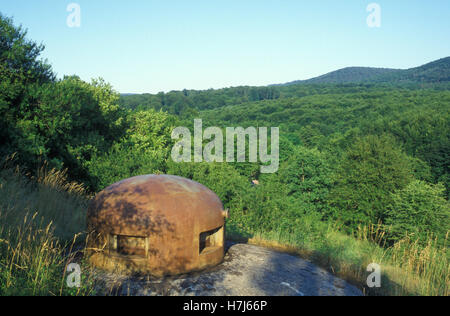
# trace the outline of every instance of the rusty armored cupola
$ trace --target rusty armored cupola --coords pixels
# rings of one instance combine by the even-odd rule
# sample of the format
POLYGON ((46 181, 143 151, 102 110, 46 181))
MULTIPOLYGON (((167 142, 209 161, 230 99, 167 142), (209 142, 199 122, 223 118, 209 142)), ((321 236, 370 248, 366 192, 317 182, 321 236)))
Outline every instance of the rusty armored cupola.
POLYGON ((89 206, 87 220, 88 230, 92 233, 88 245, 88 253, 91 264, 106 270, 124 273, 144 273, 158 276, 179 274, 202 269, 221 263, 224 257, 224 226, 227 215, 220 200, 214 192, 199 183, 181 177, 165 175, 145 175, 124 180, 110 186, 96 196, 89 206))

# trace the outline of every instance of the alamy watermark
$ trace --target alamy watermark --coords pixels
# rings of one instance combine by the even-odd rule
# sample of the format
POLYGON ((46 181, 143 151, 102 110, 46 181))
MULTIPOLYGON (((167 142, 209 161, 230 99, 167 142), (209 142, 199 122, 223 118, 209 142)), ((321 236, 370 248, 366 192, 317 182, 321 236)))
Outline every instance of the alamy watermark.
POLYGON ((367 18, 367 23, 368 27, 373 28, 380 28, 381 26, 381 6, 377 3, 371 3, 367 6, 366 11, 371 13, 369 15, 367 18))
POLYGON ((373 263, 367 267, 367 272, 371 272, 367 279, 367 286, 370 288, 380 288, 381 286, 381 267, 379 264, 373 263))
POLYGON ((77 3, 71 3, 67 5, 66 11, 71 13, 67 16, 67 18, 66 23, 69 28, 77 28, 81 27, 81 8, 79 4, 77 3))
MULTIPOLYGON (((374 2, 367 5, 366 11, 370 13, 367 17, 366 21, 368 27, 373 28, 381 28, 381 8, 380 4, 374 2)), ((66 11, 71 13, 67 17, 66 23, 68 27, 73 28, 77 28, 81 27, 81 7, 78 3, 74 3, 74 2, 67 5, 66 11)))
POLYGON ((66 286, 70 288, 80 288, 81 286, 81 268, 79 264, 75 263, 72 263, 67 266, 66 272, 71 272, 67 275, 66 286))
POLYGON ((192 156, 192 136, 190 130, 186 127, 178 127, 173 130, 172 135, 172 139, 177 141, 172 150, 172 159, 176 162, 225 162, 245 162, 258 163, 258 150, 259 152, 259 161, 263 164, 261 167, 261 173, 274 173, 278 171, 279 165, 279 127, 271 127, 270 142, 270 154, 268 143, 268 127, 249 127, 245 129, 242 127, 227 127, 226 130, 225 147, 226 153, 224 158, 224 136, 221 128, 217 127, 209 127, 203 131, 202 119, 194 119, 194 152, 192 156), (247 138, 249 139, 248 146, 248 162, 246 159, 247 138), (203 141, 211 141, 204 146, 203 141))

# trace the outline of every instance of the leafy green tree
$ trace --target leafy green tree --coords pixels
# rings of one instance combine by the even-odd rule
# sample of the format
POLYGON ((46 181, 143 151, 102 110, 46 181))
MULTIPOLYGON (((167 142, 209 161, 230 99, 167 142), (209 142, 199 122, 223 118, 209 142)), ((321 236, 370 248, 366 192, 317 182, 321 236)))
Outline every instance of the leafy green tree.
POLYGON ((18 27, 14 26, 12 18, 4 17, 0 12, 0 63, 3 67, 3 71, 7 71, 11 73, 19 74, 23 74, 26 78, 25 82, 29 83, 34 82, 40 82, 38 83, 53 81, 55 78, 50 65, 45 60, 39 59, 39 57, 44 49, 44 46, 27 39, 27 31, 20 26, 18 27))
POLYGON ((95 190, 100 190, 118 181, 134 176, 146 174, 161 173, 165 173, 167 168, 166 164, 173 144, 171 137, 171 132, 174 127, 175 121, 174 117, 164 112, 151 110, 130 113, 126 120, 127 129, 124 136, 113 145, 112 148, 106 151, 98 151, 91 159, 86 161, 84 165, 93 179, 93 186, 95 190))
POLYGON ((403 189, 397 192, 392 194, 392 200, 387 209, 386 226, 387 224, 389 234, 388 236, 390 240, 396 241, 405 237, 408 233, 423 243, 427 242, 431 236, 438 237, 439 243, 443 244, 447 233, 450 227, 450 205, 449 201, 445 199, 445 188, 442 184, 434 185, 418 180, 412 182, 403 189))
POLYGON ((68 168, 71 177, 80 180, 89 181, 89 175, 83 165, 96 153, 106 151, 120 135, 124 127, 120 119, 120 109, 112 104, 106 106, 107 100, 99 95, 112 93, 107 86, 91 85, 81 80, 77 77, 66 77, 64 80, 32 87, 24 100, 22 114, 17 120, 16 127, 20 132, 16 139, 18 151, 27 161, 28 166, 41 160, 47 160, 55 166, 68 168))
POLYGON ((334 208, 333 217, 339 219, 349 227, 355 229, 360 224, 376 223, 385 220, 387 206, 391 201, 392 193, 404 188, 407 184, 413 180, 413 173, 409 160, 390 136, 368 136, 358 139, 354 145, 347 151, 337 171, 334 185, 330 195, 330 204, 334 208))
POLYGON ((166 156, 164 152, 158 152, 157 150, 145 151, 134 148, 128 144, 124 143, 117 143, 105 153, 101 153, 94 155, 92 159, 84 164, 88 170, 91 177, 91 186, 95 191, 99 191, 118 181, 135 176, 150 174, 165 173, 166 169, 166 156))
POLYGON ((49 64, 45 61, 39 58, 44 48, 45 47, 29 40, 26 37, 27 32, 20 27, 14 26, 12 19, 4 16, 0 12, 0 137, 4 144, 0 149, 0 156, 8 155, 17 150, 17 145, 16 138, 22 133, 17 128, 17 120, 22 115, 23 107, 21 105, 30 85, 52 82, 55 77, 49 64))
POLYGON ((11 19, 0 16, 0 133, 4 142, 0 154, 5 155, 18 153, 19 163, 33 172, 44 161, 49 161, 50 167, 68 168, 71 178, 89 183, 90 176, 84 166, 85 162, 90 160, 93 154, 106 151, 117 140, 121 138, 125 130, 124 113, 118 106, 119 95, 101 79, 95 80, 91 84, 84 82, 77 77, 67 77, 57 81, 48 64, 39 58, 44 47, 26 39, 26 32, 20 27, 15 27, 11 19))
POLYGON ((303 213, 300 205, 295 203, 293 197, 287 197, 287 186, 279 181, 277 175, 273 174, 269 174, 262 178, 259 185, 249 188, 243 198, 245 203, 242 210, 241 221, 245 227, 254 232, 282 231, 291 233, 295 232, 299 221, 301 221, 303 213))
POLYGON ((332 182, 331 174, 332 169, 327 160, 327 156, 317 149, 311 149, 304 147, 297 147, 294 153, 285 164, 281 166, 279 173, 280 182, 287 186, 287 196, 295 198, 294 202, 299 214, 314 213, 319 216, 324 213, 328 205, 328 197, 332 182))
POLYGON ((405 149, 407 153, 424 161, 430 166, 433 176, 433 183, 442 182, 447 188, 447 193, 450 197, 450 184, 449 180, 450 168, 450 131, 448 103, 450 102, 450 96, 442 95, 440 99, 436 100, 430 97, 424 105, 418 110, 413 110, 406 113, 396 120, 387 120, 380 128, 389 131, 397 137, 401 142, 405 144, 405 149))
POLYGON ((127 129, 125 138, 123 141, 132 145, 135 149, 142 150, 160 150, 167 151, 171 150, 170 146, 173 142, 171 138, 171 134, 176 122, 175 117, 164 112, 150 109, 146 111, 133 112, 128 117, 128 124, 129 128, 127 129))
POLYGON ((231 164, 221 163, 176 163, 169 158, 167 174, 170 174, 188 178, 198 182, 206 186, 215 192, 221 199, 225 206, 233 209, 234 210, 241 210, 244 205, 243 197, 251 185, 250 181, 243 176, 241 176, 237 170, 233 168, 231 164))

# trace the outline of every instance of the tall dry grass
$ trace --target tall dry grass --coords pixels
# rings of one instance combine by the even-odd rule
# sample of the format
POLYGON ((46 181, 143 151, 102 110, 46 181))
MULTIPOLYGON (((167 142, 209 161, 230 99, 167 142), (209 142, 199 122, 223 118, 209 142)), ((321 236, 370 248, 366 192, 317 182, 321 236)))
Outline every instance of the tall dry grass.
POLYGON ((85 215, 88 202, 88 197, 85 188, 81 185, 67 180, 67 171, 60 171, 53 169, 47 170, 45 166, 38 170, 37 175, 31 178, 21 172, 18 167, 13 168, 5 168, 0 170, 0 218, 2 222, 10 226, 18 226, 26 215, 37 213, 37 217, 48 225, 52 221, 52 232, 60 239, 64 241, 71 240, 75 234, 85 230, 85 215))
POLYGON ((438 296, 446 296, 450 295, 450 270, 448 250, 446 246, 439 246, 437 239, 430 238, 425 246, 420 245, 417 240, 406 237, 386 250, 385 258, 385 273, 396 286, 392 288, 391 294, 396 295, 415 295, 438 296))
POLYGON ((34 179, 30 179, 17 168, 10 168, 8 160, 0 171, 0 295, 87 295, 93 293, 89 278, 84 280, 84 284, 81 288, 69 289, 65 282, 65 271, 67 264, 73 260, 74 254, 74 247, 78 243, 83 243, 81 236, 85 228, 85 213, 88 201, 84 188, 80 185, 67 181, 66 172, 41 168, 34 179))

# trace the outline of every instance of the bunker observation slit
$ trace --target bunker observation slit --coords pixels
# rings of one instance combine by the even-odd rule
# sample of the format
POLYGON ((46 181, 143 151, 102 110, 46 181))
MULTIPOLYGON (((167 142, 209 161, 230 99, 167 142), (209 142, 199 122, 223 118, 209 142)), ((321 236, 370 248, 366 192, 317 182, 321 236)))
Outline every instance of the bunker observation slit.
POLYGON ((200 255, 213 251, 219 248, 223 247, 224 242, 223 238, 224 234, 224 230, 223 232, 224 227, 219 227, 219 228, 206 232, 201 233, 200 236, 199 251, 200 255))

